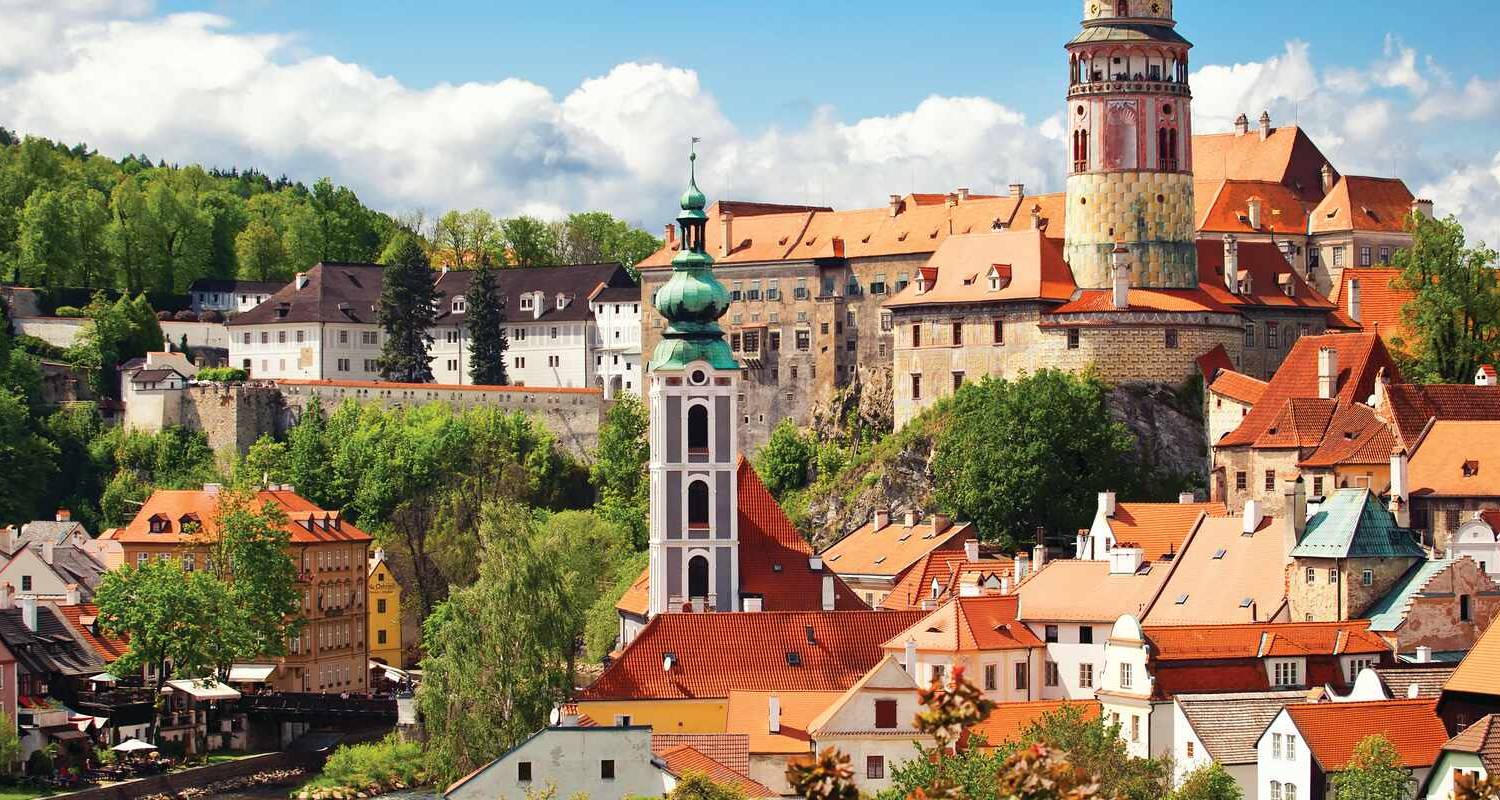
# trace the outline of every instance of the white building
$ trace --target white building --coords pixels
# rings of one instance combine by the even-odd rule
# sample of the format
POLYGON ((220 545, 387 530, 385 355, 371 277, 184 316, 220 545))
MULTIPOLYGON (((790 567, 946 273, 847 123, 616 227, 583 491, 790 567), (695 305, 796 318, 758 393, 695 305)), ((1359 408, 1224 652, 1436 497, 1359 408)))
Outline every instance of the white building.
POLYGON ((1303 691, 1272 691, 1262 692, 1214 694, 1182 694, 1175 698, 1172 753, 1174 768, 1174 782, 1180 783, 1188 773, 1212 763, 1219 763, 1236 782, 1247 799, 1257 797, 1257 742, 1266 727, 1285 705, 1307 702, 1308 693, 1303 691))
POLYGON ((1463 556, 1468 556, 1478 563, 1483 571, 1500 583, 1500 535, 1496 532, 1500 524, 1500 511, 1488 510, 1474 513, 1473 518, 1463 523, 1454 534, 1449 543, 1449 557, 1456 559, 1463 556))
POLYGON ((1347 734, 1357 730, 1361 736, 1382 735, 1393 745, 1402 766, 1412 771, 1413 791, 1424 783, 1448 738, 1446 730, 1435 712, 1435 699, 1426 698, 1360 702, 1295 704, 1282 708, 1257 740, 1257 791, 1252 795, 1267 800, 1301 800, 1329 796, 1325 789, 1347 765, 1357 740, 1347 734))
POLYGON ((597 338, 593 343, 595 381, 604 390, 606 399, 612 399, 621 392, 640 393, 644 387, 641 358, 641 290, 634 286, 614 286, 601 283, 588 298, 596 323, 593 330, 597 338))
MULTIPOLYGON (((302 273, 260 305, 230 320, 230 365, 248 370, 253 378, 377 381, 384 333, 377 320, 383 268, 377 265, 324 263, 302 273)), ((509 345, 505 358, 510 385, 583 388, 602 385, 594 369, 596 343, 600 341, 593 310, 585 297, 602 287, 639 293, 625 269, 613 264, 497 270, 495 274, 506 314, 505 326, 509 345)), ((469 385, 470 332, 466 324, 467 303, 464 297, 472 272, 436 272, 438 313, 429 348, 435 384, 469 385)), ((639 344, 630 374, 639 375, 639 344)), ((638 333, 639 296, 634 327, 638 333)))
POLYGON ((196 313, 212 310, 230 315, 247 311, 263 302, 285 285, 285 281, 246 281, 230 279, 203 278, 195 281, 190 285, 191 309, 196 313))
POLYGON ((817 752, 832 746, 849 757, 862 791, 872 795, 891 787, 894 767, 919 756, 914 742, 931 749, 936 741, 914 729, 914 720, 918 712, 925 709, 919 702, 917 683, 895 658, 888 656, 809 724, 808 732, 817 752))

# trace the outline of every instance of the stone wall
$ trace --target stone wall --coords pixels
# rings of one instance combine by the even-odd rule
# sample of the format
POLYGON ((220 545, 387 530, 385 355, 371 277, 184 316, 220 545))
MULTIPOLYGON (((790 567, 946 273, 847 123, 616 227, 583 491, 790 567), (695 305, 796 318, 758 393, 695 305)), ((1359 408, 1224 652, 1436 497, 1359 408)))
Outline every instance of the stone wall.
POLYGON ((1289 597, 1291 621, 1340 621, 1356 618, 1377 600, 1390 592, 1416 561, 1410 558, 1359 558, 1346 560, 1327 558, 1299 558, 1294 560, 1290 576, 1289 597), (1371 586, 1363 585, 1362 574, 1367 568, 1373 572, 1371 586), (1337 570, 1338 581, 1330 581, 1330 570, 1337 570), (1308 569, 1313 570, 1312 581, 1308 580, 1308 569))
POLYGON ((1460 558, 1430 581, 1421 593, 1413 598, 1411 610, 1404 623, 1394 634, 1397 653, 1410 653, 1420 646, 1430 647, 1436 652, 1466 651, 1472 648, 1480 635, 1500 613, 1500 590, 1471 558, 1460 558), (1460 598, 1468 598, 1468 618, 1463 620, 1460 610, 1460 598))
POLYGON ((1276 516, 1284 512, 1286 476, 1297 473, 1297 464, 1301 457, 1299 449, 1256 449, 1246 446, 1215 449, 1213 459, 1215 474, 1214 498, 1227 503, 1230 513, 1239 514, 1246 500, 1253 499, 1260 501, 1263 513, 1276 516), (1245 478, 1245 489, 1239 489, 1237 477, 1242 472, 1245 478), (1273 485, 1271 489, 1266 488, 1266 473, 1272 473, 1273 485))
POLYGON ((1244 325, 1254 330, 1253 338, 1247 331, 1242 344, 1242 355, 1235 359, 1237 370, 1253 377, 1270 380, 1299 336, 1322 334, 1326 332, 1328 314, 1321 310, 1285 310, 1269 312, 1258 309, 1246 309, 1244 325), (1276 329, 1275 346, 1271 346, 1271 325, 1276 329))
POLYGON ((1066 246, 1065 256, 1080 288, 1106 288, 1111 285, 1110 253, 1119 239, 1129 247, 1138 266, 1133 285, 1144 287, 1196 287, 1197 281, 1192 174, 1137 171, 1075 174, 1067 178, 1068 205, 1064 219, 1066 246))
POLYGON ((243 455, 261 435, 274 435, 280 432, 279 424, 282 418, 283 399, 275 388, 267 385, 237 385, 229 386, 205 384, 190 386, 182 390, 177 424, 189 429, 203 431, 210 447, 216 452, 232 448, 243 455))
POLYGON ((1411 498, 1412 506, 1412 526, 1423 530, 1424 543, 1434 546, 1441 552, 1446 552, 1453 536, 1464 522, 1473 519, 1476 511, 1500 508, 1500 498, 1490 497, 1448 497, 1416 496, 1411 498))

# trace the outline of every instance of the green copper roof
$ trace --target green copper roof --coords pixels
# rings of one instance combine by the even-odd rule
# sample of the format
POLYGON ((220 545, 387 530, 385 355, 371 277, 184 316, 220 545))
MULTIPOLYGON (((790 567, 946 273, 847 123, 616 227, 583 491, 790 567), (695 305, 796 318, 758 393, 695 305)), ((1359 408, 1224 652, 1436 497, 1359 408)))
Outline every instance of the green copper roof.
POLYGON ((1394 631, 1403 622, 1410 611, 1414 599, 1425 591, 1427 584, 1435 577, 1455 563, 1455 559, 1445 558, 1420 562, 1407 572, 1397 585, 1370 607, 1363 615, 1370 619, 1370 630, 1380 632, 1394 631))
POLYGON ((1309 517, 1304 538, 1291 552, 1291 557, 1332 558, 1398 557, 1426 558, 1426 553, 1420 545, 1415 531, 1398 526, 1393 516, 1367 488, 1346 488, 1338 490, 1309 517))
POLYGON ((706 198, 695 182, 695 152, 690 158, 690 185, 681 198, 682 213, 677 218, 682 230, 683 249, 672 259, 672 277, 656 291, 652 302, 668 323, 662 339, 653 352, 648 368, 653 369, 680 369, 694 361, 706 361, 717 369, 739 369, 717 321, 729 310, 730 293, 712 273, 713 259, 704 248, 706 198))

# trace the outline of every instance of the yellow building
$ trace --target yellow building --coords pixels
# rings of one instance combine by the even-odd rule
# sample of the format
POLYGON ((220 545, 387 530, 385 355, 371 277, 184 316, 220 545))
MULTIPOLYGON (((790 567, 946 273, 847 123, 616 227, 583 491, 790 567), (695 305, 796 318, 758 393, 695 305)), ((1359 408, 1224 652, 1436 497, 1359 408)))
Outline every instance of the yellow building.
POLYGON ((368 609, 368 627, 369 656, 371 660, 399 668, 403 666, 402 619, 401 608, 401 588, 382 548, 375 548, 368 562, 367 590, 369 598, 368 609))

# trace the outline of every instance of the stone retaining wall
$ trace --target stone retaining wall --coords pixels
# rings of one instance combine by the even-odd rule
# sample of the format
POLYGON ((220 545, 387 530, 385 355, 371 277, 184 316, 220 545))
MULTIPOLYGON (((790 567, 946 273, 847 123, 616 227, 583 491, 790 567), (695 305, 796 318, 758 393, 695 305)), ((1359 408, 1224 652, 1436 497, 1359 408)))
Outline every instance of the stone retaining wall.
POLYGON ((170 774, 152 776, 123 783, 55 796, 59 800, 131 800, 151 795, 165 794, 172 795, 187 789, 199 788, 223 781, 269 771, 302 768, 311 772, 320 768, 326 759, 326 753, 281 752, 248 757, 234 761, 201 767, 170 774))

